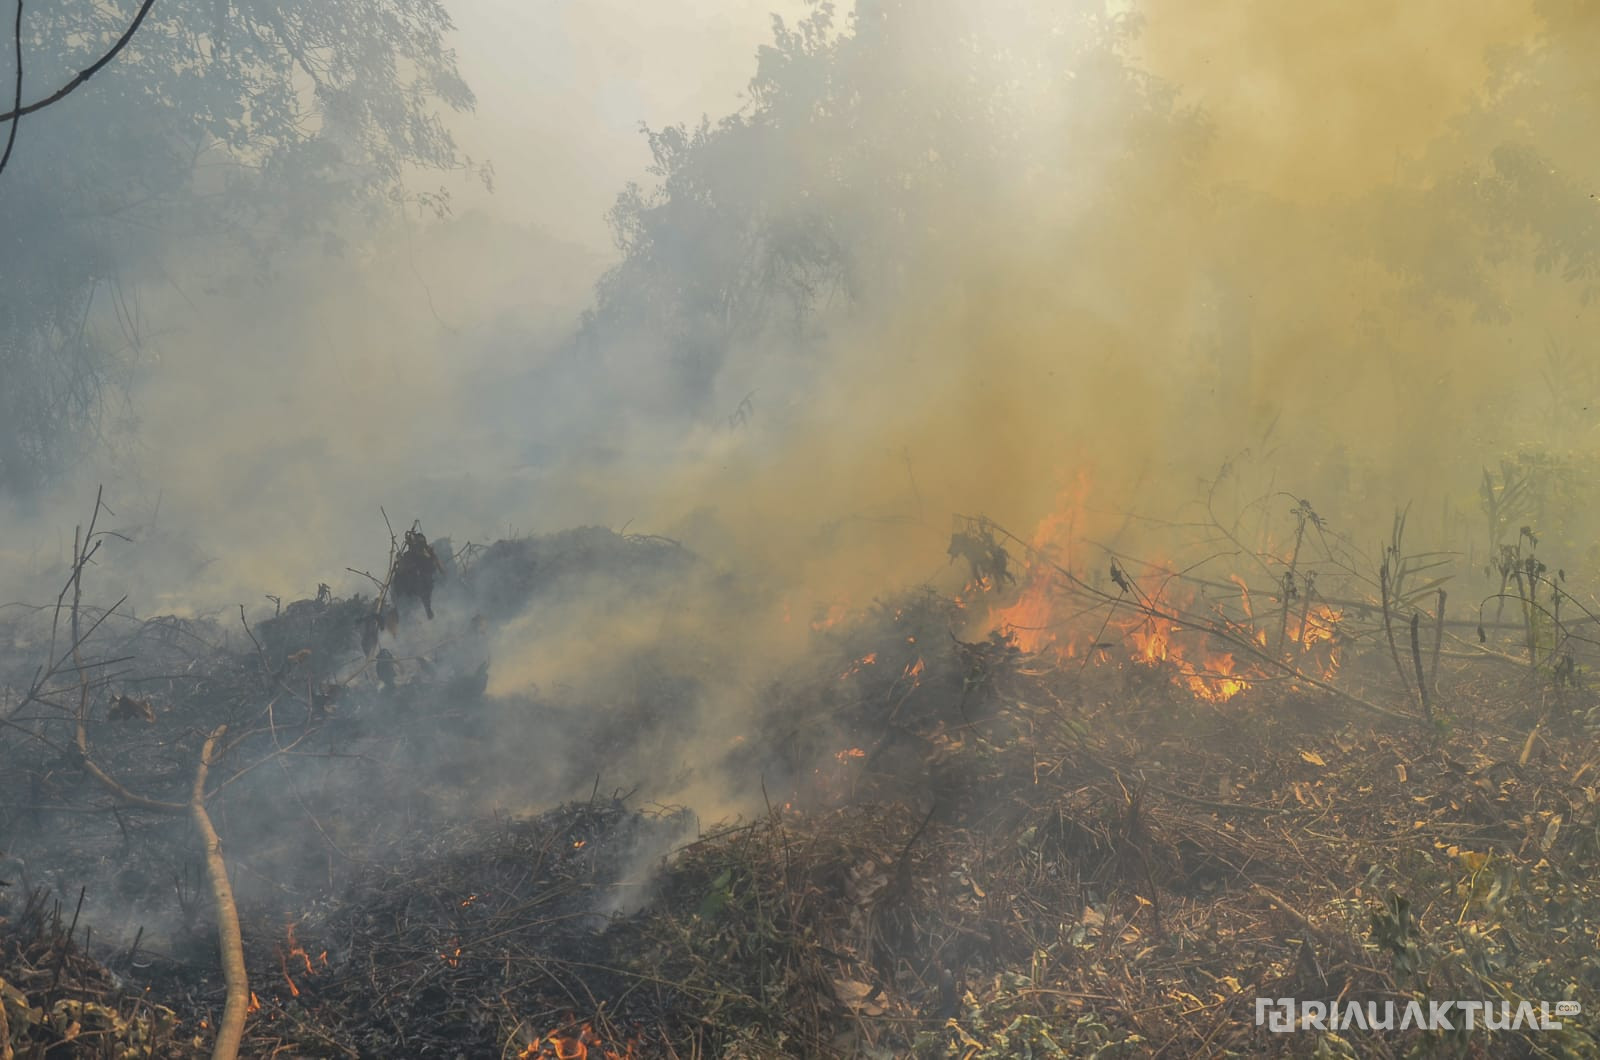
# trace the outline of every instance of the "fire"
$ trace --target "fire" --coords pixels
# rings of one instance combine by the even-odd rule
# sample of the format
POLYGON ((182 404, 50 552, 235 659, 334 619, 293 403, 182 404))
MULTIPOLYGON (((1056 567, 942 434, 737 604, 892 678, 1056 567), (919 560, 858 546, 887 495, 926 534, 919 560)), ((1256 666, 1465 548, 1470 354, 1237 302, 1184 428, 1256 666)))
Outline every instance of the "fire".
MULTIPOLYGON (((1040 561, 1030 563, 1017 600, 1010 606, 993 612, 994 627, 1011 638, 1023 652, 1033 653, 1043 651, 1057 644, 1057 635, 1051 628, 1055 615, 1058 567, 1073 570, 1072 542, 1075 531, 1083 524, 1090 484, 1088 470, 1080 470, 1073 484, 1062 491, 1056 509, 1039 523, 1028 545, 1040 561)), ((1076 653, 1070 649, 1066 654, 1070 657, 1076 653)))
MULTIPOLYGON (((277 947, 281 971, 292 997, 298 998, 301 992, 290 972, 290 965, 297 957, 304 969, 304 974, 308 977, 315 975, 316 971, 309 953, 296 939, 295 926, 292 921, 286 924, 286 941, 277 947)), ((327 964, 326 950, 320 954, 320 961, 325 968, 327 964)))
POLYGON ((458 939, 452 937, 447 944, 447 950, 439 954, 440 958, 451 968, 459 967, 462 950, 458 939))
POLYGON ((1240 602, 1241 608, 1247 620, 1253 621, 1254 617, 1249 586, 1245 581, 1236 574, 1229 574, 1228 579, 1240 589, 1240 602))
POLYGON ((1304 674, 1330 680, 1338 669, 1342 610, 1294 597, 1285 611, 1280 600, 1258 610, 1249 585, 1235 574, 1229 578, 1239 591, 1237 604, 1202 595, 1202 585, 1173 574, 1178 567, 1153 566, 1141 579, 1113 560, 1103 601, 1096 601, 1084 585, 1093 580, 1074 557, 1072 535, 1087 524, 1088 475, 1080 473, 1074 485, 1063 491, 1056 510, 1040 523, 1030 542, 1032 557, 1013 603, 991 608, 988 629, 1006 635, 1021 651, 1071 660, 1103 651, 1138 665, 1169 670, 1173 683, 1201 700, 1220 703, 1234 698, 1262 680, 1284 675, 1267 657, 1281 649, 1284 662, 1304 674))
POLYGON ((1317 645, 1333 643, 1337 635, 1338 625, 1343 618, 1342 610, 1319 604, 1308 609, 1298 616, 1291 613, 1288 625, 1289 640, 1299 645, 1304 652, 1312 651, 1317 645))
POLYGON ((846 763, 849 759, 861 759, 866 757, 867 752, 860 748, 850 748, 836 752, 834 756, 841 765, 846 763))
POLYGON ((858 659, 841 675, 840 680, 846 680, 860 671, 863 667, 873 665, 877 662, 878 656, 876 652, 872 652, 858 659))
POLYGON ((254 991, 251 991, 249 1003, 246 1011, 249 1015, 259 1012, 262 1007, 258 997, 254 991))
POLYGON ((537 1037, 517 1055, 517 1060, 636 1060, 636 1043, 631 1041, 621 1049, 608 1045, 589 1023, 584 1023, 574 1032, 556 1032, 537 1037))
POLYGON ((1238 665, 1232 653, 1224 651, 1207 651, 1203 644, 1187 653, 1177 636, 1183 632, 1183 627, 1165 618, 1150 617, 1128 633, 1134 648, 1134 661, 1150 667, 1169 663, 1176 668, 1175 682, 1199 698, 1212 702, 1225 702, 1249 688, 1249 681, 1238 673, 1238 665))

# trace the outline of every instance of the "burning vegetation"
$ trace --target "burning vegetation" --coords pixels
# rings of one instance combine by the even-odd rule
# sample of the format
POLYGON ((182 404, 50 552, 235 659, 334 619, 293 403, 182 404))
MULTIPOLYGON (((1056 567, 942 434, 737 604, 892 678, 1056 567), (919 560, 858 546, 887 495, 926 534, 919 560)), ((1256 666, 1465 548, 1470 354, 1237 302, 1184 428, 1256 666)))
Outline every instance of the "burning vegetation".
MULTIPOLYGON (((1596 828, 1587 603, 1523 543, 1467 618, 1452 618, 1434 561, 1406 550, 1403 518, 1381 558, 1363 557, 1304 500, 1197 532, 1203 557, 1143 562, 1084 536, 1095 520, 1081 491, 1025 538, 988 519, 957 519, 949 583, 898 593, 860 609, 825 603, 802 652, 774 665, 736 730, 700 714, 717 675, 673 691, 658 662, 639 668, 642 714, 543 692, 490 695, 482 650, 529 615, 576 606, 566 588, 623 571, 629 610, 679 600, 706 564, 673 542, 588 530, 438 554, 431 606, 384 620, 385 578, 375 598, 322 593, 235 628, 89 605, 79 563, 52 621, 71 638, 49 646, 48 624, 12 630, 47 663, 7 701, 5 812, 47 839, 17 848, 0 897, 0 980, 12 1056, 203 1056, 237 1019, 241 1055, 625 1058, 700 1055, 904 1055, 949 1058, 1281 1051, 1301 1045, 1254 1025, 1254 998, 1595 1000, 1600 984, 1588 973, 1600 912, 1591 872, 1596 828), (755 786, 751 813, 714 823, 661 799, 660 759, 687 761, 683 786, 755 786), (169 805, 206 807, 237 899, 230 910, 203 897, 219 880, 169 805), (548 792, 552 808, 511 812, 461 798, 483 788, 548 792), (219 913, 243 941, 234 970, 217 950, 219 913), (1266 541, 1260 552, 1216 551, 1214 538, 1266 541), (196 783, 167 763, 209 762, 196 783), (386 651, 395 672, 371 672, 386 651)), ((1496 1054, 1593 1050, 1583 1023, 1556 1032, 1493 1032, 1496 1054)), ((1394 1057, 1450 1043, 1415 1027, 1362 1037, 1363 1054, 1394 1057)), ((1354 1040, 1328 1030, 1307 1032, 1333 1050, 1354 1040)), ((793 601, 769 611, 775 629, 792 624, 793 601)))
MULTIPOLYGON (((1591 113, 1599 23, 1580 5, 1309 5, 808 0, 799 19, 776 19, 735 114, 646 131, 650 180, 626 185, 608 214, 616 250, 580 313, 547 320, 524 304, 584 271, 537 217, 452 218, 446 194, 408 184, 418 167, 488 177, 455 146, 441 113, 470 107, 444 2, 244 4, 141 0, 133 23, 113 4, 17 6, 0 231, 25 252, 0 263, 0 489, 53 506, 46 487, 103 437, 124 480, 158 485, 140 531, 100 503, 52 564, 0 532, 6 562, 58 580, 0 615, 0 1060, 282 1057, 569 1060, 795 1056, 977 1060, 1137 1056, 1600 1056, 1600 758, 1597 413, 1592 321, 1600 264, 1591 113), (1561 1003, 1581 1014, 1560 1028, 1260 1027, 1258 998, 1329 1004, 1561 1003), (640 520, 670 537, 589 526, 457 546, 443 533, 528 519, 640 520), (413 509, 367 541, 350 510, 399 493, 413 509)), ((517 133, 567 107, 514 97, 517 133)), ((545 186, 509 198, 562 215, 545 186)))

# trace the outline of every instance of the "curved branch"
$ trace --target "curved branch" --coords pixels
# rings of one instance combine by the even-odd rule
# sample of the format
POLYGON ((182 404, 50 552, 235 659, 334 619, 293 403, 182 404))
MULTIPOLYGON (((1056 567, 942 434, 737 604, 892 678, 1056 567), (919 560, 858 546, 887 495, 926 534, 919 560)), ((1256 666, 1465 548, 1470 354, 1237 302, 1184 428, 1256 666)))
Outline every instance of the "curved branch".
POLYGON ((0 173, 4 170, 11 156, 17 135, 18 123, 16 117, 22 105, 23 79, 22 23, 23 19, 23 0, 16 0, 16 10, 14 32, 16 72, 13 114, 4 152, 0 156, 0 173))
MULTIPOLYGON (((10 112, 0 114, 0 121, 12 121, 47 107, 59 101, 81 86, 108 64, 127 46, 153 6, 155 0, 144 0, 128 28, 110 49, 98 60, 78 73, 60 89, 48 96, 25 105, 21 105, 19 96, 17 104, 10 112)), ((20 48, 20 30, 18 30, 18 40, 20 48)))
POLYGON ((244 1030, 248 1006, 249 992, 238 912, 221 849, 221 842, 205 806, 205 786, 216 745, 228 730, 224 724, 212 732, 204 743, 196 773, 189 808, 193 821, 204 842, 207 871, 216 909, 220 953, 226 986, 225 1008, 212 1053, 213 1060, 232 1060, 237 1057, 244 1030))

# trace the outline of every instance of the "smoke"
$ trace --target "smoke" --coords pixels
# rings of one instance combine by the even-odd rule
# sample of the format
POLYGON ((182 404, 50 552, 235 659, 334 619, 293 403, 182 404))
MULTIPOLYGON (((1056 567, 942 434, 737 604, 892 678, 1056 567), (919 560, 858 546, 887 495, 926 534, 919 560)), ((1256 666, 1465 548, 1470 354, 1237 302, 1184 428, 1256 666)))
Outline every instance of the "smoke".
MULTIPOLYGON (((1156 0, 1133 7, 868 3, 770 51, 765 5, 489 5, 461 13, 463 71, 482 103, 460 139, 496 164, 496 194, 456 186, 461 216, 361 236, 336 257, 309 254, 238 290, 206 290, 195 267, 144 293, 148 358, 114 457, 44 502, 45 518, 10 539, 55 542, 94 478, 113 477, 136 541, 111 547, 106 590, 131 587, 147 609, 200 608, 365 584, 342 567, 379 567, 388 543, 380 514, 464 541, 592 523, 672 535, 742 586, 737 597, 695 581, 640 608, 597 588, 500 631, 492 691, 507 698, 587 682, 595 702, 622 694, 607 660, 677 648, 671 668, 698 678, 699 724, 686 727, 675 752, 746 717, 758 678, 807 649, 803 622, 783 618, 929 581, 960 585, 944 554, 953 513, 986 514, 1025 537, 1086 474, 1099 536, 1184 516, 1224 464, 1248 453, 1276 486, 1309 497, 1338 530, 1374 540, 1406 503, 1472 513, 1480 471, 1522 443, 1593 450, 1597 381, 1581 356, 1548 384, 1536 364, 1546 349, 1587 351, 1594 318, 1568 268, 1583 248, 1541 244, 1594 203, 1554 184, 1550 201, 1510 214, 1499 203, 1532 201, 1534 177, 1493 154, 1504 143, 1544 146, 1553 116, 1517 105, 1517 95, 1582 69, 1553 43, 1538 6, 1185 4, 1156 0), (628 179, 646 186, 627 258, 610 246, 602 217, 628 179), (689 125, 655 198, 640 121, 689 125)), ((1571 168, 1593 149, 1563 142, 1548 149, 1571 168)), ((680 788, 715 803, 702 775, 680 788)))
MULTIPOLYGON (((1582 348, 1594 326, 1581 284, 1537 265, 1538 243, 1563 222, 1540 215, 1499 225, 1486 201, 1519 183, 1490 146, 1527 143, 1543 151, 1541 119, 1503 101, 1532 76, 1563 77, 1567 63, 1531 7, 1458 16, 1454 7, 1358 5, 1333 14, 1244 3, 1204 12, 1154 3, 1127 44, 1133 70, 1109 68, 1102 46, 1116 20, 1057 18, 1018 4, 981 18, 873 4, 856 40, 899 34, 877 48, 892 73, 853 71, 882 104, 862 103, 853 132, 874 148, 800 141, 839 164, 874 167, 904 188, 875 200, 858 171, 848 186, 877 209, 862 212, 857 268, 894 276, 870 285, 843 320, 829 320, 825 353, 804 373, 793 371, 794 351, 761 344, 731 351, 716 380, 726 409, 746 390, 758 394, 755 440, 713 445, 655 494, 684 521, 711 508, 751 554, 794 571, 794 584, 851 592, 925 573, 951 511, 983 511, 1024 532, 1050 508, 1074 465, 1092 456, 1097 505, 1171 518, 1225 462, 1248 450, 1271 464, 1280 485, 1318 500, 1345 532, 1379 537, 1396 507, 1472 509, 1481 469, 1521 444, 1593 448, 1593 414, 1560 420, 1563 387, 1594 393, 1589 373, 1544 364, 1547 349, 1582 348), (956 40, 1007 65, 940 63, 956 40), (847 522, 850 544, 820 531, 847 522)), ((1593 208, 1578 194, 1537 207, 1540 212, 1593 208)))

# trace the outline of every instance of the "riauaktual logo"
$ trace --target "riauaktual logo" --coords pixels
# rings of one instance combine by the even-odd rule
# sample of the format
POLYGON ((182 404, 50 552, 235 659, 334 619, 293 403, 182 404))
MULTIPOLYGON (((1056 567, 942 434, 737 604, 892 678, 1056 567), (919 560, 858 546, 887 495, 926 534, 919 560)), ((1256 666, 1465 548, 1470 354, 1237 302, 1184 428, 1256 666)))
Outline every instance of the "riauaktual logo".
POLYGON ((1259 997, 1255 999, 1255 1026, 1266 1025, 1270 1031, 1280 1033, 1311 1030, 1339 1031, 1352 1029, 1453 1031, 1459 1027, 1471 1031, 1481 1028, 1491 1031, 1516 1030, 1550 1031, 1563 1029, 1562 1018, 1572 1019, 1581 1014, 1581 1005, 1575 1001, 1538 1002, 1523 1001, 1514 1006, 1509 1001, 1461 1000, 1421 1002, 1413 1000, 1401 1006, 1392 1000, 1381 1002, 1331 1002, 1259 997))

